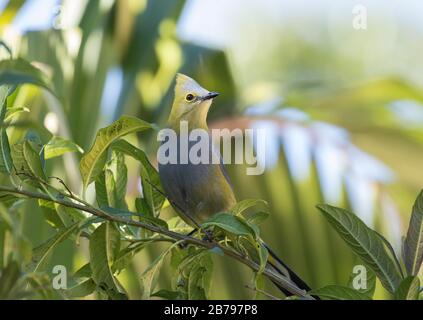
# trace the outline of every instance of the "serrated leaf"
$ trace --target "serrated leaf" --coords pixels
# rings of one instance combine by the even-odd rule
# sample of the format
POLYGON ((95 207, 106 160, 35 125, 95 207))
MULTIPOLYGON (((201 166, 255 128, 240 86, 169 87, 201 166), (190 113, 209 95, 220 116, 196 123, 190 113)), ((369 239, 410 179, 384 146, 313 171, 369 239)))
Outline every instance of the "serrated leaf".
POLYGON ((44 267, 46 262, 46 259, 56 246, 65 240, 75 231, 76 231, 79 225, 80 224, 76 223, 66 228, 61 230, 48 240, 44 243, 37 247, 33 249, 32 261, 29 267, 29 270, 35 272, 44 267))
POLYGON ((104 128, 100 129, 97 133, 94 143, 89 151, 82 157, 80 164, 80 169, 83 181, 84 189, 92 182, 93 182, 103 169, 105 163, 107 158, 106 151, 110 144, 116 140, 130 133, 146 130, 152 128, 152 125, 140 119, 133 117, 124 115, 112 124, 104 128))
POLYGON ((393 297, 397 300, 418 300, 419 295, 420 291, 420 281, 418 277, 416 276, 410 276, 406 278, 400 283, 400 284, 393 297))
POLYGON ((418 196, 413 206, 412 212, 410 220, 406 238, 404 244, 404 260, 407 271, 409 275, 418 275, 423 259, 423 189, 418 196))
POLYGON ((101 294, 105 294, 110 299, 127 299, 127 296, 120 284, 113 274, 111 268, 120 250, 120 234, 116 227, 110 222, 105 222, 98 227, 93 233, 90 238, 89 248, 90 256, 90 265, 92 272, 92 277, 97 286, 98 289, 101 294))
POLYGON ((329 285, 322 288, 310 291, 310 295, 315 295, 319 297, 324 300, 371 300, 370 297, 356 290, 349 287, 334 285, 329 285))
POLYGON ((75 143, 71 141, 58 136, 54 136, 45 146, 44 150, 45 154, 45 159, 49 159, 60 156, 68 152, 76 152, 83 153, 83 149, 80 147, 75 143))
POLYGON ((206 228, 211 226, 215 226, 237 236, 249 236, 253 238, 251 239, 256 239, 258 235, 256 230, 249 225, 241 218, 232 214, 226 213, 218 213, 205 222, 201 227, 206 228))
POLYGON ((252 207, 258 206, 260 206, 258 205, 267 207, 269 205, 268 204, 265 200, 259 199, 244 199, 236 204, 231 210, 231 212, 235 215, 239 215, 241 214, 248 209, 252 207))
POLYGON ((384 243, 380 237, 375 232, 369 228, 354 214, 346 210, 327 205, 318 205, 317 207, 342 238, 350 247, 363 261, 367 265, 376 273, 382 284, 389 292, 394 293, 402 279, 401 275, 394 262, 386 250, 384 243))

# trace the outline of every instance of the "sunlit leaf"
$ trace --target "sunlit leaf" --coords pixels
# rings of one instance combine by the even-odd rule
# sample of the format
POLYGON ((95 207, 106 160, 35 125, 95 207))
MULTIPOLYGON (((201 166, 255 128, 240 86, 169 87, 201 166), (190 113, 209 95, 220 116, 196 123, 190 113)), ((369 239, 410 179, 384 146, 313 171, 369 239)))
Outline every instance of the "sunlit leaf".
POLYGON ((261 199, 244 199, 246 200, 239 201, 231 210, 231 211, 234 215, 238 215, 241 214, 248 209, 257 206, 263 206, 267 207, 268 206, 267 202, 261 199))
POLYGON ((82 148, 78 146, 78 145, 71 141, 58 136, 54 136, 45 146, 44 150, 45 154, 45 159, 48 159, 60 156, 68 152, 76 152, 83 153, 83 152, 82 148))
POLYGON ((21 8, 25 3, 25 0, 14 0, 12 1, 8 1, 6 5, 2 10, 1 14, 0 15, 0 27, 2 27, 10 24, 16 16, 21 8))
POLYGON ((34 66, 28 62, 20 58, 15 59, 5 60, 0 61, 0 84, 18 85, 23 84, 33 84, 44 88, 50 91, 51 93, 56 95, 56 91, 53 84, 46 74, 38 68, 34 66))
POLYGON ((84 187, 85 188, 96 179, 96 178, 101 172, 107 159, 106 151, 110 144, 121 137, 133 132, 142 131, 152 128, 152 125, 144 121, 134 117, 128 116, 123 116, 118 120, 109 126, 108 126, 99 130, 97 134, 94 142, 90 150, 82 157, 80 164, 80 169, 83 181, 84 187))

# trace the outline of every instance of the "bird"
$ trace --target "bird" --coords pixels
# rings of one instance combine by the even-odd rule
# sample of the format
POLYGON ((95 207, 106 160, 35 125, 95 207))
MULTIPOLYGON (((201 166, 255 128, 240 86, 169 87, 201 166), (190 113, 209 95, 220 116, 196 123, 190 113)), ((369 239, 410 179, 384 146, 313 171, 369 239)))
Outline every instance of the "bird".
MULTIPOLYGON (((214 215, 221 212, 230 212, 237 202, 230 178, 221 160, 216 162, 210 161, 200 163, 182 162, 179 154, 177 163, 161 163, 165 161, 158 161, 158 168, 160 180, 164 193, 175 211, 187 224, 196 230, 200 228, 201 224, 214 215)), ((207 116, 213 100, 220 94, 216 92, 206 90, 193 79, 178 72, 174 89, 174 98, 169 117, 165 128, 173 130, 178 138, 182 135, 181 123, 186 123, 189 131, 199 129, 208 132, 207 116)), ((299 288, 306 291, 311 291, 310 287, 273 252, 263 241, 263 245, 267 248, 269 255, 268 263, 271 268, 289 279, 299 288)), ((222 159, 210 138, 208 149, 209 160, 214 156, 222 159)), ((274 284, 287 296, 293 295, 287 290, 276 283, 274 284)), ((177 139, 178 146, 174 150, 182 150, 179 148, 181 141, 177 139)), ((188 152, 193 146, 192 140, 188 145, 188 152)))

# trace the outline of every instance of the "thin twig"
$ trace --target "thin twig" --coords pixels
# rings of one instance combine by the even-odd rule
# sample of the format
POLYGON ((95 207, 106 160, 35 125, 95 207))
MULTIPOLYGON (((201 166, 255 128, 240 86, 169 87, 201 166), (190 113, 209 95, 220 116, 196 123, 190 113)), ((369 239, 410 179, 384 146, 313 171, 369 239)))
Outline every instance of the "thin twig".
MULTIPOLYGON (((217 247, 222 251, 224 255, 228 256, 244 264, 256 272, 260 270, 260 266, 255 262, 249 259, 243 255, 229 248, 220 245, 219 243, 206 241, 181 234, 159 227, 142 222, 126 219, 119 216, 111 215, 104 211, 94 207, 73 195, 72 199, 81 203, 76 203, 68 200, 53 198, 45 194, 4 186, 0 186, 0 191, 16 194, 20 194, 30 198, 47 200, 60 204, 64 206, 81 210, 106 220, 142 228, 170 237, 177 240, 181 240, 187 243, 208 249, 212 249, 217 247)), ((263 274, 271 280, 279 284, 284 288, 293 294, 308 299, 313 300, 313 297, 309 296, 304 290, 302 290, 289 280, 266 267, 263 274)))
POLYGON ((58 177, 54 176, 47 177, 50 179, 54 179, 58 180, 59 183, 66 189, 69 194, 69 196, 73 197, 74 196, 72 192, 62 179, 58 177))

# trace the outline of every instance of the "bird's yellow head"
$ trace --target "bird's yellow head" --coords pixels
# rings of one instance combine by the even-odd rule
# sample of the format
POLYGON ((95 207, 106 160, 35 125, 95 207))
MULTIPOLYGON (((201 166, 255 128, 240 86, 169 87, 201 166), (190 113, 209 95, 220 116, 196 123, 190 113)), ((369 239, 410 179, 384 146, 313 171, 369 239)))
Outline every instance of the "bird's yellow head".
POLYGON ((171 112, 168 120, 168 124, 172 129, 177 130, 179 129, 180 121, 188 121, 188 125, 190 129, 197 129, 195 128, 207 129, 207 124, 206 120, 208 111, 211 105, 213 98, 217 96, 219 93, 209 91, 200 86, 195 80, 185 75, 178 73, 176 79, 174 103, 173 103, 171 112))

